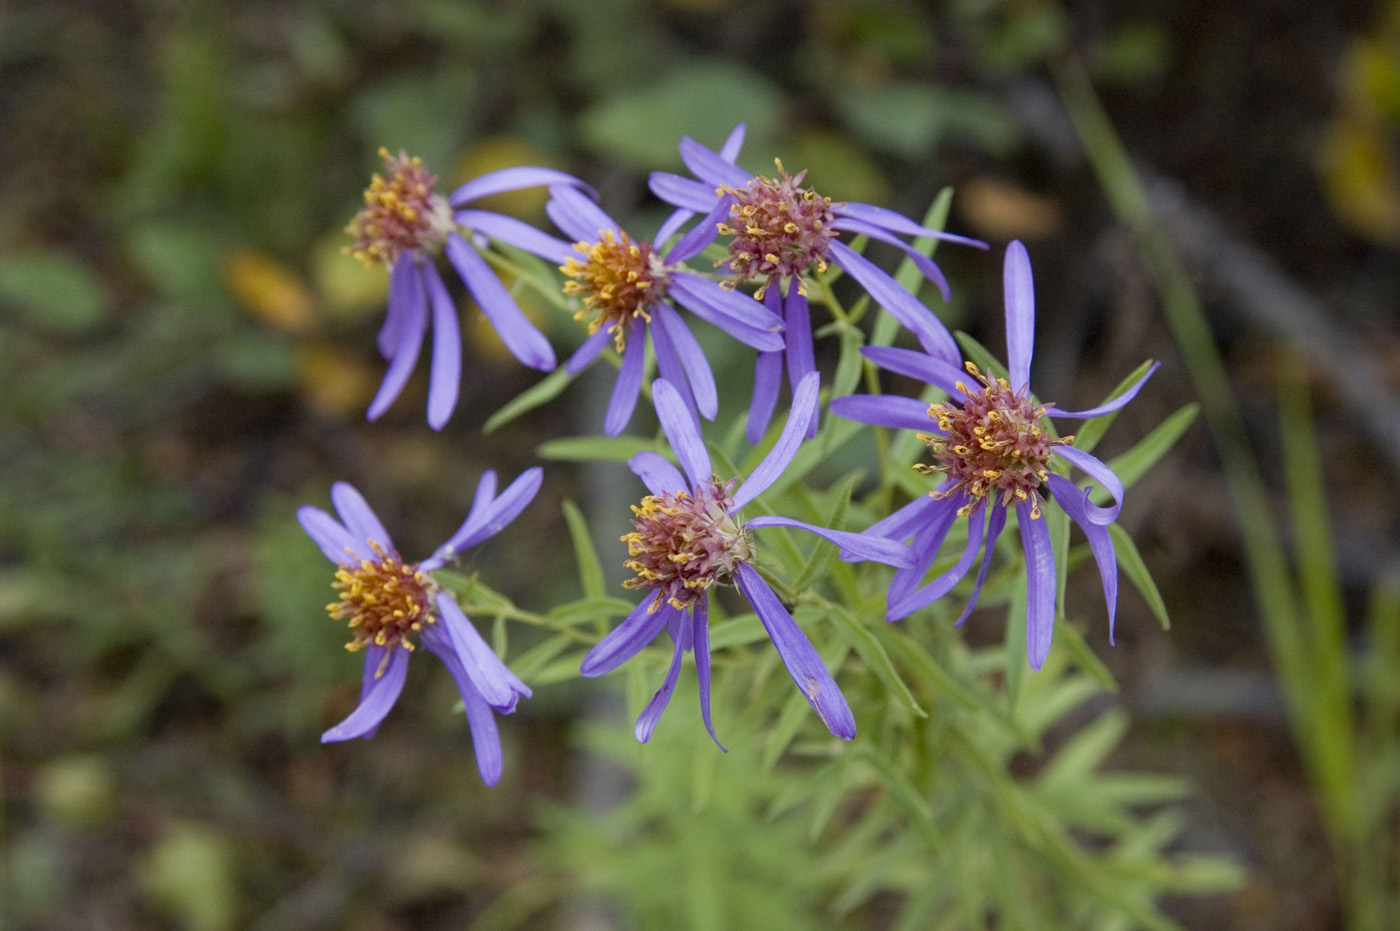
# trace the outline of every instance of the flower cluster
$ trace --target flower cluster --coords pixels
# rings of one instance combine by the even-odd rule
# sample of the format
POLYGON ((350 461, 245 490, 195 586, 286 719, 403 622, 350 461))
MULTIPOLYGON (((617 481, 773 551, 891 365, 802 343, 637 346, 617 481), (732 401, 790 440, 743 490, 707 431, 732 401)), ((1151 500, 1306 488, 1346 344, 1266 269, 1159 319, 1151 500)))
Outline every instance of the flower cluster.
MULTIPOLYGON (((687 653, 694 656, 703 726, 719 745, 711 713, 710 600, 730 585, 749 603, 799 691, 832 735, 849 741, 856 733, 856 718, 822 657, 787 607, 805 595, 772 576, 762 556, 765 528, 796 528, 835 544, 842 559, 893 566, 886 598, 886 619, 902 620, 951 592, 982 557, 960 625, 978 601, 999 535, 1013 518, 1025 550, 1028 663, 1038 670, 1049 653, 1057 602, 1055 558, 1046 516, 1052 501, 1082 529, 1102 576, 1112 639, 1118 575, 1109 527, 1121 509, 1124 485, 1108 466, 1056 431, 1051 418, 1088 419, 1115 412, 1135 396, 1153 370, 1113 400, 1087 411, 1069 412, 1037 399, 1030 389, 1035 309, 1029 257, 1019 241, 1007 247, 1004 270, 1008 366, 1004 375, 964 361, 954 338, 930 308, 840 237, 843 232, 897 247, 947 298, 949 285, 937 266, 905 238, 930 237, 981 248, 987 244, 923 226, 887 209, 823 197, 778 162, 776 176, 750 175, 735 165, 744 137, 739 126, 717 153, 686 137, 679 152, 692 177, 656 172, 650 189, 676 209, 650 239, 630 234, 600 207, 590 186, 553 169, 520 167, 484 175, 443 198, 421 160, 382 151, 387 174, 374 178, 348 231, 356 240, 349 253, 391 267, 389 309, 378 344, 390 367, 368 413, 375 420, 403 390, 431 320, 434 333, 428 400, 429 424, 441 429, 456 406, 462 358, 456 309, 434 262, 444 255, 518 360, 539 370, 553 369, 556 358, 546 338, 528 322, 491 266, 510 261, 492 248, 501 243, 559 267, 561 295, 586 331, 564 367, 570 378, 610 351, 619 369, 601 429, 617 436, 632 419, 654 358, 650 398, 673 459, 645 450, 627 462, 647 491, 633 510, 624 588, 643 593, 639 603, 581 658, 582 676, 602 676, 636 655, 665 631, 671 640, 670 669, 635 723, 638 741, 650 738, 678 683, 687 653), (831 266, 839 268, 911 333, 921 349, 871 346, 861 350, 872 365, 936 386, 947 398, 933 403, 886 394, 829 398, 829 411, 853 421, 916 431, 929 456, 914 467, 930 479, 927 492, 858 533, 774 515, 742 518, 743 509, 776 483, 818 428, 821 385, 815 362, 809 300, 831 266), (746 476, 716 472, 700 426, 718 415, 719 391, 690 319, 696 318, 756 352, 754 390, 745 430, 751 444, 766 434, 785 369, 792 389, 791 409, 774 445, 746 476), (564 238, 468 205, 482 196, 529 186, 548 187, 547 214, 564 238), (927 578, 958 519, 967 521, 966 543, 950 568, 927 578), (720 237, 722 254, 710 270, 690 266, 720 237), (1095 484, 1080 486, 1066 477, 1073 467, 1095 484)), ((482 776, 491 785, 502 773, 501 747, 493 712, 509 714, 529 691, 484 641, 436 570, 507 526, 538 493, 543 473, 534 467, 497 497, 495 474, 486 471, 463 527, 422 563, 406 562, 360 494, 343 482, 330 491, 338 518, 311 506, 298 511, 302 526, 337 568, 329 615, 351 626, 350 650, 366 654, 361 699, 354 713, 322 736, 331 741, 372 736, 403 688, 409 656, 419 641, 446 664, 462 695, 482 776)))

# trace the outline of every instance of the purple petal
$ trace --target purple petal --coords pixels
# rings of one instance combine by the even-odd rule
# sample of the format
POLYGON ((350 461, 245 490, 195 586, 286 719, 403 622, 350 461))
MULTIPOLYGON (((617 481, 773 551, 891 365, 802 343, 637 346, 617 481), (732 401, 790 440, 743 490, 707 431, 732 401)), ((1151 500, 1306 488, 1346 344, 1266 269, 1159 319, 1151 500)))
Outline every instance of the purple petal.
POLYGON ((670 633, 675 642, 672 661, 665 681, 639 716, 635 725, 635 736, 640 743, 648 742, 661 715, 667 706, 676 686, 685 651, 690 646, 692 630, 690 619, 685 612, 677 612, 670 623, 670 633))
POLYGON ((832 413, 849 420, 897 429, 912 429, 931 434, 938 433, 936 423, 928 414, 929 404, 918 399, 892 395, 849 395, 831 400, 829 408, 832 413))
POLYGON ((913 349, 879 346, 868 346, 861 349, 861 354, 883 369, 917 379, 936 386, 956 400, 964 393, 957 385, 967 383, 968 377, 966 372, 951 365, 940 358, 913 349))
POLYGON ((764 351, 780 350, 785 345, 781 333, 785 326, 782 319, 750 296, 729 290, 712 281, 685 272, 674 272, 667 291, 675 300, 700 317, 745 344, 764 351))
POLYGON ((1017 505, 1017 514, 1026 562, 1027 588, 1027 608, 1026 633, 1029 664, 1032 669, 1039 670, 1048 655, 1052 638, 1056 607, 1056 579, 1053 550, 1045 517, 1030 518, 1030 504, 1017 505))
POLYGON ((399 342, 405 318, 411 308, 423 304, 422 282, 418 274, 418 255, 412 251, 401 254, 396 261, 391 272, 387 313, 385 320, 377 336, 377 346, 383 359, 391 360, 399 342))
POLYGON ((1007 249, 1004 264, 1004 286, 1008 355, 1008 368, 1012 390, 1021 391, 1029 386, 1034 342, 1035 313, 1033 280, 1028 252, 1020 241, 1012 241, 1007 249))
POLYGON ((669 492, 688 491, 690 487, 683 476, 670 462, 660 455, 651 451, 641 451, 628 460, 629 469, 641 479, 652 495, 663 495, 669 492))
POLYGON ((659 226, 652 240, 653 244, 659 248, 663 245, 692 218, 696 212, 682 208, 678 208, 659 226))
POLYGON ((1118 576, 1115 549, 1107 527, 1092 520, 1089 509, 1093 507, 1089 499, 1090 490, 1079 488, 1072 482, 1059 475, 1051 474, 1047 480, 1056 501, 1084 531, 1100 572, 1107 606, 1110 628, 1110 644, 1114 643, 1118 576))
POLYGON ((374 559, 373 552, 364 539, 358 539, 329 514, 314 506, 304 505, 297 509, 297 519, 303 529, 321 549, 328 559, 339 565, 348 565, 359 559, 374 559))
POLYGON ((464 538, 483 522, 487 511, 493 502, 497 485, 497 475, 494 470, 486 469, 480 477, 468 515, 455 533, 443 544, 437 548, 432 556, 421 565, 427 571, 433 571, 452 559, 459 551, 455 542, 459 538, 464 538))
MULTIPOLYGON (((718 235, 718 224, 729 214, 733 199, 727 195, 720 198, 707 215, 680 240, 663 258, 663 264, 672 265, 684 262, 700 254, 718 235)), ((657 242, 665 242, 659 232, 657 242)))
POLYGON ((679 150, 683 161, 696 177, 714 187, 727 186, 737 189, 741 189, 747 186, 753 176, 736 167, 733 163, 687 136, 680 139, 679 150))
POLYGON ((1007 508, 997 502, 990 506, 989 524, 983 548, 983 559, 972 591, 964 609, 954 626, 961 626, 971 614, 978 600, 986 578, 996 543, 1004 527, 1007 516, 1007 508))
POLYGON ((987 243, 978 240, 925 227, 892 210, 862 203, 848 203, 840 205, 833 205, 833 211, 839 215, 853 218, 903 235, 934 238, 940 240, 958 243, 982 249, 988 249, 987 243))
POLYGON ((982 547, 984 528, 984 521, 980 511, 975 511, 968 519, 968 538, 962 554, 955 564, 939 576, 890 607, 888 615, 902 618, 922 609, 948 593, 969 571, 982 547))
POLYGON ((486 786, 494 786, 498 782, 503 770, 503 755, 495 715, 482 696, 467 681, 465 688, 459 687, 470 729, 479 772, 486 786))
POLYGON ((928 522, 915 533, 911 545, 917 561, 913 569, 897 569, 887 593, 887 621, 894 621, 906 616, 896 610, 923 581, 943 544, 957 516, 957 512, 966 500, 965 496, 950 496, 937 502, 942 506, 928 512, 928 522))
MULTIPOLYGON (((331 499, 342 522, 357 543, 376 541, 386 553, 396 552, 387 530, 377 517, 361 494, 348 482, 335 482, 331 489, 331 499)), ((360 545, 356 550, 372 553, 372 548, 360 545)))
POLYGON ((808 425, 816 415, 818 402, 819 376, 815 371, 806 376, 796 390, 788 420, 774 446, 734 494, 732 511, 736 511, 755 498, 775 482, 790 463, 806 437, 808 425))
MULTIPOLYGON (((401 647, 392 647, 390 653, 388 663, 382 675, 375 676, 373 683, 367 690, 362 690, 361 702, 350 715, 338 724, 322 734, 321 741, 325 743, 342 741, 365 736, 378 727, 398 698, 405 682, 409 652, 401 647)), ((366 675, 369 676, 370 662, 374 663, 373 669, 377 672, 381 653, 372 648, 366 655, 366 675)))
POLYGON ((946 504, 947 498, 937 498, 929 494, 923 494, 865 530, 866 534, 881 536, 889 539, 902 540, 910 536, 929 519, 931 511, 941 504, 946 504))
POLYGON ((753 606, 791 675, 815 712, 833 735, 848 740, 854 738, 856 727, 851 710, 816 650, 760 575, 746 564, 739 564, 735 577, 737 585, 753 606))
POLYGON ((555 356, 548 341, 525 316, 509 293, 476 250, 457 234, 451 234, 446 241, 446 253, 466 286, 512 355, 522 363, 537 370, 548 371, 555 367, 555 356))
POLYGON ((681 363, 665 329, 659 323, 654 314, 651 327, 652 342, 659 376, 671 384, 678 392, 685 406, 698 426, 700 415, 687 373, 681 363))
POLYGON ((894 246, 904 251, 925 278, 937 286, 945 302, 949 301, 951 296, 950 289, 946 278, 939 267, 932 259, 902 240, 879 227, 854 218, 843 218, 831 223, 833 229, 850 231, 894 246))
POLYGON ((650 174, 647 184, 654 195, 667 203, 699 213, 706 213, 713 207, 717 195, 714 186, 696 180, 671 173, 658 171, 650 174))
POLYGON ((746 130, 746 124, 740 123, 733 128, 719 152, 720 157, 727 162, 734 163, 737 159, 745 138, 746 130))
POLYGON ((718 740, 712 724, 710 703, 711 693, 711 657, 708 621, 708 596, 702 596, 693 606, 693 620, 692 641, 696 664, 702 719, 712 739, 722 752, 728 751, 718 740))
POLYGON ((543 472, 541 467, 536 466, 526 470, 511 483, 501 495, 488 502, 487 506, 478 508, 476 500, 467 519, 455 534, 437 550, 432 557, 421 564, 428 572, 439 567, 458 553, 480 544, 503 530, 529 505, 541 487, 543 472))
POLYGON ((1086 502, 1086 518, 1092 522, 1101 525, 1111 524, 1120 513, 1124 494, 1124 488, 1121 481, 1111 468, 1100 460, 1088 453, 1070 446, 1058 446, 1053 448, 1053 452, 1071 463, 1104 487, 1113 498, 1113 503, 1106 507, 1100 507, 1086 502))
POLYGON ((892 566, 909 568, 915 564, 914 554, 908 546, 890 539, 858 533, 835 530, 780 516, 761 516, 746 522, 748 528, 759 528, 771 526, 796 528, 808 531, 841 547, 843 559, 847 561, 876 561, 892 566))
MULTIPOLYGON (((816 370, 814 358, 812 328, 807 297, 800 292, 795 281, 790 281, 784 302, 785 344, 789 382, 794 392, 805 377, 816 370)), ((814 416, 809 424, 806 436, 810 439, 817 434, 819 417, 814 416)))
MULTIPOLYGON (((439 590, 435 599, 450 645, 475 688, 489 705, 500 708, 514 707, 517 694, 529 697, 531 691, 505 665, 496 655, 458 605, 450 593, 439 590)), ((425 642, 429 640, 427 628, 423 633, 425 642)), ((440 650, 442 641, 434 636, 440 650)))
POLYGON ((958 365, 961 360, 957 346, 950 333, 936 315, 886 273, 838 240, 833 240, 828 249, 833 261, 859 283, 879 305, 883 307, 902 325, 914 333, 925 350, 945 360, 951 365, 958 365))
POLYGON ((435 430, 441 430, 449 420, 458 400, 461 377, 461 337, 456 308, 435 267, 428 265, 423 268, 432 311, 433 338, 427 416, 429 424, 435 430))
POLYGON ((713 376, 706 357, 697 341, 677 312, 667 305, 661 304, 656 306, 653 312, 654 317, 668 337, 693 392, 699 412, 709 420, 714 420, 717 414, 717 391, 713 376))
POLYGON ((417 361, 427 324, 426 300, 421 279, 415 267, 413 279, 417 282, 413 289, 414 303, 402 305, 396 326, 398 330, 398 342, 391 355, 391 360, 384 379, 367 412, 367 419, 371 421, 377 420, 399 395, 407 381, 417 361))
POLYGON ((1074 412, 1051 408, 1048 415, 1055 418, 1091 419, 1120 409, 1133 399, 1160 366, 1159 362, 1153 364, 1140 380, 1129 389, 1114 399, 1089 410, 1074 412))
POLYGON ((623 356, 623 363, 616 379, 605 416, 604 433, 610 436, 616 436, 625 428, 633 413, 641 386, 645 356, 646 325, 639 317, 633 321, 630 335, 623 356))
POLYGON ((476 199, 500 193, 532 187, 560 185, 577 186, 596 198, 596 192, 590 187, 572 176, 560 171, 541 167, 517 166, 487 173, 471 180, 456 189, 448 198, 450 205, 457 207, 476 199))
POLYGON ((746 428, 746 438, 750 444, 756 444, 762 439, 777 403, 784 361, 784 352, 759 352, 756 361, 753 399, 748 414, 746 428))
POLYGON ((693 487, 697 487, 713 478, 711 462, 697 426, 676 389, 666 379, 656 379, 652 385, 653 402, 664 432, 693 487))
POLYGON ((577 350, 571 355, 566 364, 566 373, 571 376, 576 375, 597 358, 610 341, 612 333, 608 327, 601 327, 591 334, 577 350))
POLYGON ((576 255, 571 244, 542 232, 534 227, 515 218, 491 212, 478 210, 461 210, 454 215, 459 225, 539 256, 559 266, 576 255))
POLYGON ((580 673, 586 677, 597 677, 610 672, 635 655, 656 637, 678 611, 658 596, 648 593, 641 603, 613 630, 588 652, 581 664, 580 673), (648 610, 659 601, 659 607, 654 611, 648 610))
POLYGON ((618 223, 609 216, 590 199, 567 187, 550 187, 551 198, 545 209, 550 218, 563 232, 577 243, 594 244, 600 241, 605 233, 621 234, 622 230, 618 223))

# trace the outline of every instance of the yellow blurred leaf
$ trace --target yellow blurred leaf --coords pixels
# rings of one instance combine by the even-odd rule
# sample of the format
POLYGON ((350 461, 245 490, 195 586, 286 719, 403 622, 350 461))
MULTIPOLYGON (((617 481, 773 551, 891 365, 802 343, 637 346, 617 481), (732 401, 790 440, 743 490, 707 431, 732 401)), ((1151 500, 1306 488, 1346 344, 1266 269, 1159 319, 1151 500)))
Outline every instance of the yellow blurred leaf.
POLYGON ((1058 203, 1049 198, 1032 192, 1006 180, 989 177, 978 177, 965 182, 957 189, 957 202, 968 223, 982 236, 993 240, 1036 239, 1051 235, 1059 229, 1062 217, 1058 203))
POLYGON ((313 409, 325 415, 342 416, 363 414, 377 389, 382 373, 329 345, 319 344, 302 347, 298 360, 298 379, 301 393, 313 409))
MULTIPOLYGON (((519 137, 507 135, 496 135, 483 138, 461 156, 456 163, 453 183, 442 191, 446 195, 466 181, 495 170, 519 166, 557 167, 548 156, 519 137)), ((536 220, 544 218, 544 207, 549 197, 547 187, 535 187, 491 196, 471 203, 472 207, 495 211, 527 220, 536 220)))
POLYGON ((370 267, 346 254, 344 250, 348 239, 342 230, 322 236, 313 246, 310 257, 310 273, 316 291, 322 299, 325 309, 330 315, 342 320, 358 320, 374 312, 382 311, 386 305, 389 277, 387 268, 380 264, 370 267))
POLYGON ((1383 244, 1400 244, 1400 173, 1397 169, 1395 152, 1389 145, 1384 133, 1368 121, 1348 114, 1342 114, 1333 118, 1324 135, 1319 152, 1319 170, 1333 209, 1341 220, 1360 234, 1383 244))
POLYGON ((265 254, 240 249, 227 253, 221 267, 225 282, 237 300, 259 320, 277 330, 289 333, 306 333, 317 323, 314 301, 296 273, 265 254))
POLYGON ((206 826, 192 823, 174 824, 147 854, 139 867, 139 877, 145 894, 164 911, 176 919, 180 927, 194 931, 225 931, 234 927, 236 905, 233 849, 229 841, 206 826))

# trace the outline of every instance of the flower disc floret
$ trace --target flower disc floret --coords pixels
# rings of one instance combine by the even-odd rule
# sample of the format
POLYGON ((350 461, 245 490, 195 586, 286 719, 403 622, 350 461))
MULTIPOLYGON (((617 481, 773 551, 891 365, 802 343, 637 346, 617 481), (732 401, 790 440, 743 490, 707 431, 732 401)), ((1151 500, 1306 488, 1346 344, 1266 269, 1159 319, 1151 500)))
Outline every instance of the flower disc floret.
POLYGON ((719 225, 719 233, 733 237, 729 245, 729 255, 720 264, 727 263, 741 281, 767 279, 756 295, 761 300, 768 286, 790 276, 796 279, 800 293, 807 293, 801 275, 813 266, 820 273, 826 270, 829 245, 837 233, 831 199, 801 186, 806 170, 792 176, 787 174, 780 160, 776 160, 778 179, 756 176, 743 188, 724 186, 718 192, 733 197, 730 221, 719 225))
POLYGON ((691 494, 683 490, 649 495, 633 508, 633 532, 620 538, 628 544, 629 558, 624 564, 638 574, 622 584, 629 589, 648 588, 658 592, 648 611, 655 612, 664 601, 677 609, 686 609, 702 597, 711 585, 731 579, 739 565, 748 561, 752 556, 747 530, 729 514, 734 505, 733 491, 737 478, 725 483, 714 477, 691 494))
POLYGON ((1025 387, 1016 392, 1005 379, 993 379, 969 361, 965 368, 982 386, 974 393, 961 381, 956 385, 966 398, 960 405, 934 403, 927 412, 938 424, 941 434, 919 434, 919 439, 928 445, 936 463, 916 466, 921 472, 946 474, 953 482, 933 494, 941 498, 959 494, 971 500, 958 511, 964 517, 985 499, 999 497, 1003 507, 1031 501, 1031 518, 1039 518, 1041 499, 1037 491, 1049 476, 1048 464, 1053 447, 1071 445, 1074 437, 1055 438, 1041 426, 1052 404, 1036 406, 1029 398, 1025 387))
POLYGON ((581 297, 583 307, 575 315, 575 319, 588 320, 590 335, 605 327, 611 332, 617 352, 625 351, 627 336, 634 317, 650 323, 652 305, 664 298, 670 272, 648 240, 633 241, 625 232, 604 230, 596 243, 576 242, 573 247, 587 258, 570 258, 559 268, 573 280, 564 283, 564 293, 581 297))
POLYGON ((408 252, 435 252, 440 250, 447 237, 455 228, 452 212, 447 200, 434 192, 435 176, 431 175, 420 158, 407 156, 402 150, 396 157, 383 147, 378 153, 385 161, 386 175, 374 174, 364 194, 365 205, 352 219, 345 230, 356 242, 345 250, 369 266, 379 262, 392 266, 401 254, 408 252))
POLYGON ((360 559, 357 566, 343 565, 339 567, 333 587, 341 593, 340 600, 326 606, 330 616, 338 620, 348 620, 354 638, 346 645, 347 651, 356 652, 368 646, 388 648, 399 647, 411 652, 415 645, 409 638, 437 620, 433 598, 435 586, 431 578, 416 564, 405 563, 395 552, 385 552, 378 542, 370 541, 376 560, 360 559))

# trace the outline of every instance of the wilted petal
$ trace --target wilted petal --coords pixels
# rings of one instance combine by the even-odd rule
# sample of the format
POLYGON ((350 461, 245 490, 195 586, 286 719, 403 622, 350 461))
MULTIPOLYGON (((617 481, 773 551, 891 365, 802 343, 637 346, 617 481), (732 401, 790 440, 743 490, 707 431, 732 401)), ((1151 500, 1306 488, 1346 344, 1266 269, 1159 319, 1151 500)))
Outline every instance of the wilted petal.
POLYGON ((638 741, 644 743, 648 741, 661 715, 667 706, 676 686, 685 651, 690 645, 692 632, 690 620, 685 612, 676 612, 669 624, 670 632, 674 642, 673 658, 665 681, 639 716, 635 725, 635 735, 638 741))
POLYGON ((944 325, 935 314, 885 272, 838 240, 833 240, 829 247, 829 253, 834 262, 859 283, 879 305, 883 307, 905 327, 915 334, 922 346, 929 352, 942 358, 950 364, 960 364, 960 355, 956 343, 944 325))
POLYGON ((429 264, 424 271, 432 312, 433 339, 427 417, 430 426, 436 430, 442 429, 450 418, 458 399, 461 379, 461 338, 456 309, 446 288, 435 268, 429 264))
POLYGON ((1024 245, 1019 241, 1012 241, 1007 249, 1004 264, 1004 291, 1008 354, 1008 368, 1012 390, 1020 391, 1029 385, 1034 341, 1035 311, 1033 282, 1030 261, 1024 245))
POLYGON ((567 173, 548 168, 528 166, 517 166, 487 173, 471 180, 456 189, 448 198, 450 205, 457 207, 474 200, 495 194, 532 187, 559 185, 567 185, 580 188, 596 198, 596 193, 592 188, 567 173))
POLYGON ((604 430, 606 435, 615 436, 621 433, 632 416, 641 387, 645 355, 646 326, 640 318, 634 320, 623 356, 623 363, 616 379, 606 412, 604 430))
POLYGON ((664 432, 694 488, 711 480, 713 476, 712 465, 702 438, 694 420, 676 389, 666 379, 657 379, 652 386, 653 402, 664 432))
POLYGON ((596 677, 606 674, 634 656, 657 636, 678 611, 663 600, 654 612, 649 610, 656 602, 658 596, 649 593, 623 621, 588 652, 581 663, 580 674, 586 677, 596 677))
POLYGON ((819 386, 819 374, 813 371, 805 377, 795 392, 789 418, 774 446, 734 494, 732 511, 736 511, 755 498, 774 483, 791 462, 806 436, 808 424, 816 416, 819 386))
POLYGON ((842 550, 842 558, 848 561, 862 560, 879 562, 896 567, 912 567, 915 562, 914 554, 908 546, 890 539, 859 533, 835 530, 780 516, 760 516, 748 521, 746 527, 751 528, 774 527, 790 527, 805 530, 839 546, 842 550))
POLYGON ((935 422, 928 414, 929 404, 918 399, 892 395, 849 395, 831 400, 829 408, 832 413, 849 420, 897 429, 911 429, 932 434, 938 433, 935 422))
POLYGON ((1112 523, 1120 513, 1124 494, 1124 488, 1120 479, 1105 463, 1088 453, 1069 446, 1058 446, 1053 448, 1053 453, 1067 460, 1105 488, 1113 498, 1111 506, 1101 507, 1085 501, 1086 519, 1096 524, 1105 525, 1112 523))
POLYGON ((1048 655, 1052 639, 1056 607, 1056 580, 1053 550, 1045 517, 1031 519, 1029 504, 1018 505, 1017 514, 1026 562, 1027 590, 1027 611, 1026 628, 1028 659, 1032 669, 1039 670, 1048 655))
MULTIPOLYGON (((390 651, 388 662, 383 674, 375 676, 371 688, 363 691, 360 703, 350 715, 337 725, 323 733, 321 739, 323 743, 343 741, 365 736, 377 728, 399 697, 405 681, 409 655, 408 651, 400 647, 392 647, 390 651)), ((376 673, 382 653, 372 650, 367 652, 366 664, 373 662, 376 673)))
POLYGON ((1090 491, 1081 489, 1069 480, 1052 473, 1047 480, 1056 501, 1085 532, 1100 573, 1107 606, 1110 628, 1110 644, 1114 643, 1118 578, 1118 570, 1114 545, 1107 527, 1090 519, 1089 508, 1093 506, 1089 500, 1090 491))
POLYGON ((856 726, 850 708, 811 642, 794 621, 768 585, 755 570, 745 564, 739 564, 735 577, 737 585, 753 606, 791 675, 815 712, 833 735, 849 740, 855 736, 856 726))
POLYGON ((630 458, 627 463, 631 471, 642 479, 651 494, 662 495, 669 492, 688 491, 690 487, 683 476, 670 462, 660 455, 651 451, 642 451, 630 458))

